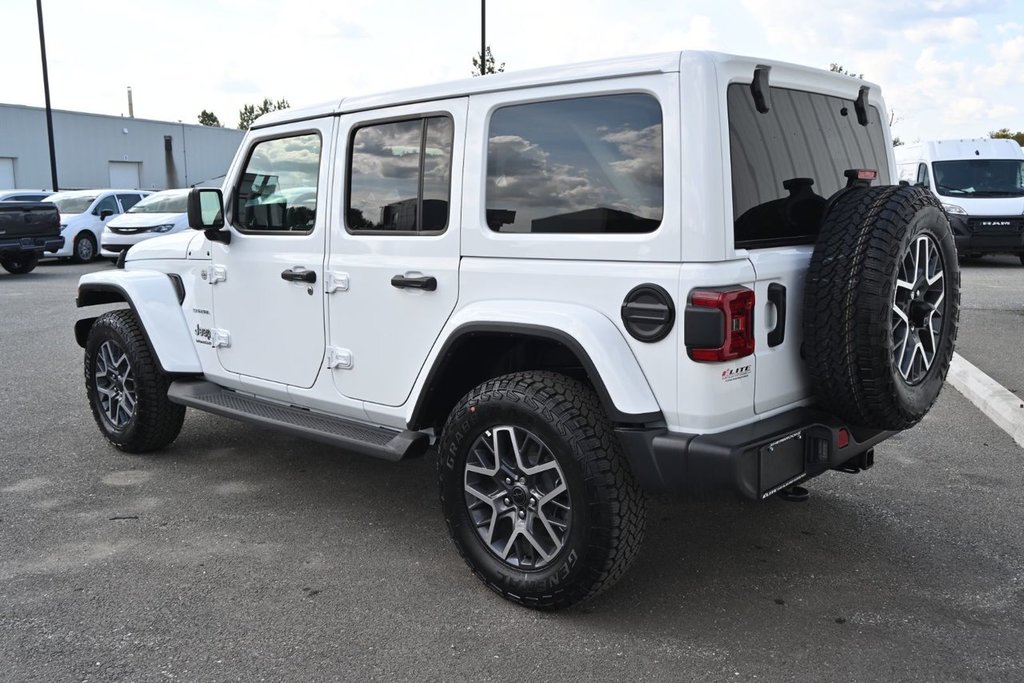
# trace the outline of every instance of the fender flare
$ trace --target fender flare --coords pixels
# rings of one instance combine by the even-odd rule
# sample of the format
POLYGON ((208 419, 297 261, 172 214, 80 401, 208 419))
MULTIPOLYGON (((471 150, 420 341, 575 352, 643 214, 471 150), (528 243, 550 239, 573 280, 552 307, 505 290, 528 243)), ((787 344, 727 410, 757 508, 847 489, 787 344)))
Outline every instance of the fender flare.
MULTIPOLYGON (((180 282, 175 282, 173 275, 153 270, 118 270, 89 273, 80 278, 76 302, 77 307, 123 302, 128 304, 138 320, 162 370, 167 373, 194 374, 202 372, 202 367, 195 349, 181 305, 180 282)), ((78 321, 75 326, 76 339, 82 347, 95 318, 78 321)))
POLYGON ((516 300, 512 301, 491 301, 471 304, 454 314, 439 337, 421 372, 413 391, 416 401, 406 418, 409 425, 417 424, 423 411, 430 388, 448 360, 452 349, 461 339, 478 334, 497 334, 539 338, 559 342, 569 349, 579 360, 610 418, 618 423, 647 424, 663 421, 664 416, 641 368, 622 333, 609 318, 597 311, 579 305, 516 300))

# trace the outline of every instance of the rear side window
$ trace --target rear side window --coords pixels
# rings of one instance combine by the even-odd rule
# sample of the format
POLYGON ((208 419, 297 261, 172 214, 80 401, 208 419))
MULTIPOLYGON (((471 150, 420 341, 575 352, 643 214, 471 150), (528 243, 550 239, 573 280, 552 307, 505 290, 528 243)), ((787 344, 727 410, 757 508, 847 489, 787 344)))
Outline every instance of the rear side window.
POLYGON ((317 205, 317 188, 321 151, 321 138, 315 132, 299 135, 260 141, 252 150, 236 190, 234 212, 236 226, 244 232, 310 232, 314 229, 317 205))
POLYGON ((382 232, 394 234, 437 233, 445 230, 448 224, 453 136, 452 120, 444 115, 424 118, 371 124, 357 128, 352 136, 348 170, 349 186, 346 214, 347 228, 352 232, 382 232))
POLYGON ((118 194, 117 197, 121 204, 123 211, 127 212, 132 207, 140 201, 141 196, 137 194, 118 194))
POLYGON ((771 107, 768 113, 757 113, 749 86, 744 84, 730 84, 727 95, 736 247, 756 248, 786 244, 813 243, 828 198, 846 184, 844 171, 850 169, 875 169, 878 173, 877 184, 886 185, 891 183, 879 111, 874 107, 868 107, 868 126, 858 124, 853 101, 825 95, 772 87, 770 95, 771 107))
POLYGON ((664 208, 662 112, 658 101, 648 94, 622 94, 541 102, 503 107, 493 113, 489 127, 486 192, 486 221, 492 231, 517 233, 647 233, 656 230, 661 222, 664 208))

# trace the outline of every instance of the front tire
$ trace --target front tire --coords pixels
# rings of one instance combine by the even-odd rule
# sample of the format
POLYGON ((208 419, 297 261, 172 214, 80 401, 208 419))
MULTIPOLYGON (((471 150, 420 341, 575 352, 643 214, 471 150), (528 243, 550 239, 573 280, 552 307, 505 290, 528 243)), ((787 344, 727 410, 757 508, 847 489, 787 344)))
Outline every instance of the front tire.
POLYGON ((39 255, 35 253, 21 253, 16 255, 3 258, 0 262, 0 266, 12 274, 26 274, 35 269, 39 261, 39 255))
POLYGON ((170 402, 166 396, 171 379, 161 370, 134 314, 129 309, 107 312, 97 319, 89 333, 85 351, 85 384, 94 419, 105 437, 116 447, 129 453, 143 453, 159 449, 171 443, 179 435, 184 419, 185 407, 170 402))
POLYGON ((489 380, 466 395, 449 416, 440 441, 438 467, 442 506, 450 534, 471 570, 490 588, 507 599, 539 610, 565 607, 598 594, 617 582, 637 555, 645 526, 645 499, 623 457, 618 440, 592 389, 579 381, 552 372, 521 372, 489 380))
POLYGON ((73 245, 73 250, 72 261, 79 264, 91 262, 96 256, 97 250, 95 237, 90 232, 85 232, 78 235, 75 239, 73 245))

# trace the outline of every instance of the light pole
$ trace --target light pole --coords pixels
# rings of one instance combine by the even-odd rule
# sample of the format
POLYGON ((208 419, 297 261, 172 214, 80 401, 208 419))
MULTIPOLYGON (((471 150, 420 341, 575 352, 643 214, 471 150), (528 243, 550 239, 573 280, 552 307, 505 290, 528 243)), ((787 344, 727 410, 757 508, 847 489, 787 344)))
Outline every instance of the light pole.
POLYGON ((56 193, 59 189, 57 175, 54 143, 52 114, 48 81, 48 75, 41 0, 36 0, 38 21, 39 36, 42 66, 46 114, 50 162, 52 186, 52 191, 56 193))
POLYGON ((486 0, 481 0, 481 40, 480 63, 480 75, 486 75, 486 40, 485 36, 486 30, 486 0))

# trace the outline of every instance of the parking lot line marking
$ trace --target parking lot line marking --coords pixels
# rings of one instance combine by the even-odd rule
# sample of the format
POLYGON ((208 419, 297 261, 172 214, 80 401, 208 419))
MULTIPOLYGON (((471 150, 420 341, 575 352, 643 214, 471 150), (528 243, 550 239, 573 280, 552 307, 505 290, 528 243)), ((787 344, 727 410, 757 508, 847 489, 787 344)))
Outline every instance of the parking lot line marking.
POLYGON ((984 413, 992 421, 1011 436, 1018 445, 1024 448, 1024 399, 1015 395, 968 361, 958 354, 954 353, 946 380, 984 413))

